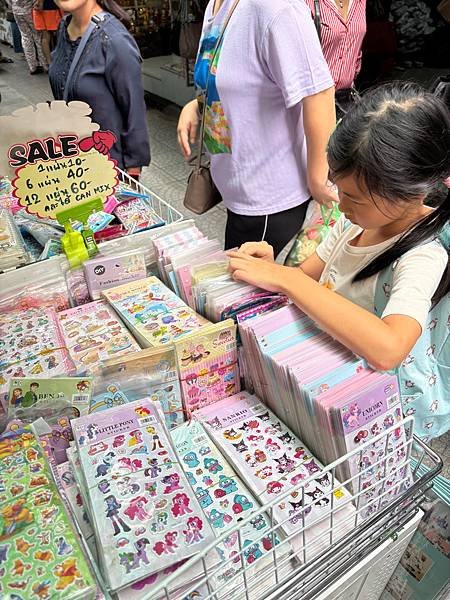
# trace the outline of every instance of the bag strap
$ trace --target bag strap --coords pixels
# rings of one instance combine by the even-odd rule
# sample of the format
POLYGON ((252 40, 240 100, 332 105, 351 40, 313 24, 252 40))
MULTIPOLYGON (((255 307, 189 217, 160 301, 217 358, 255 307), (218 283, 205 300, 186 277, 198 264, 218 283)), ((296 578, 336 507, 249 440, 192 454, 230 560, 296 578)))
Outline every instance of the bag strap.
POLYGON ((313 18, 314 22, 317 32, 320 44, 321 42, 321 17, 320 0, 314 0, 314 16, 313 18))
POLYGON ((200 170, 204 145, 203 141, 206 115, 206 108, 208 96, 208 85, 212 66, 223 38, 227 26, 240 0, 235 0, 225 20, 215 45, 210 62, 207 75, 206 86, 203 103, 203 108, 200 126, 200 134, 197 159, 196 164, 196 168, 200 170))
POLYGON ((107 12, 101 11, 92 17, 90 22, 80 41, 72 61, 66 80, 63 96, 63 100, 67 102, 68 98, 70 84, 77 66, 88 41, 95 28, 103 22, 107 12))

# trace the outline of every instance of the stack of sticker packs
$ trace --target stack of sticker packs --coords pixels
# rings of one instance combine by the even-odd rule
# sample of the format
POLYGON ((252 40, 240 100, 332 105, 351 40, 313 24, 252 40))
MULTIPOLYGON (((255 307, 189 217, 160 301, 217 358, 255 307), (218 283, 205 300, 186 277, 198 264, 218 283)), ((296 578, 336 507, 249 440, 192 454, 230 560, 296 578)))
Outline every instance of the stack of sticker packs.
POLYGON ((253 386, 258 396, 288 424, 322 461, 328 464, 373 438, 374 442, 367 451, 346 462, 339 473, 342 480, 349 483, 354 493, 360 493, 359 508, 368 505, 361 513, 364 519, 410 484, 410 471, 406 468, 410 448, 404 428, 394 426, 403 418, 396 376, 371 371, 365 367, 363 361, 316 327, 314 323, 292 304, 269 315, 263 315, 240 325, 240 333, 246 353, 248 369, 248 386, 253 386), (389 434, 380 440, 381 433, 389 429, 389 434), (387 480, 381 485, 377 484, 381 480, 387 480), (375 501, 381 495, 380 502, 375 501))
POLYGON ((41 448, 29 427, 17 425, 14 429, 5 431, 0 438, 0 597, 5 599, 62 598, 69 600, 83 600, 96 598, 96 583, 81 548, 80 541, 73 528, 57 489, 53 481, 41 448))

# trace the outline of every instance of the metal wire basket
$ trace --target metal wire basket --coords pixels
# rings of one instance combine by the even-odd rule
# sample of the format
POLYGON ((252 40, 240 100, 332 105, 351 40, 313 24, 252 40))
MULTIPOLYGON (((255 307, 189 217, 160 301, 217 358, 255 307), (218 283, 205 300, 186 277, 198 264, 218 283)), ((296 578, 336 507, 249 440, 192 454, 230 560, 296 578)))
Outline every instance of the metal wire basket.
POLYGON ((434 451, 412 433, 413 417, 408 417, 326 467, 322 473, 328 473, 332 484, 329 495, 330 507, 325 517, 327 525, 320 534, 312 539, 307 530, 317 522, 305 523, 306 504, 298 520, 298 529, 287 536, 284 529, 285 521, 277 523, 274 517, 274 506, 295 491, 304 499, 304 487, 314 479, 314 475, 267 503, 220 536, 203 551, 187 562, 174 573, 156 585, 145 595, 140 596, 142 600, 178 600, 196 597, 194 591, 201 587, 206 600, 313 600, 387 539, 396 534, 417 512, 434 478, 442 469, 442 460, 434 451), (243 527, 260 514, 270 522, 270 529, 264 531, 264 536, 270 535, 273 549, 251 565, 245 560, 241 534, 243 527), (361 468, 358 473, 343 480, 341 474, 347 472, 351 461, 359 460, 374 444, 384 446, 383 455, 370 467, 379 466, 384 476, 370 487, 362 489, 361 481, 369 467, 361 468), (212 566, 211 557, 229 536, 235 534, 239 537, 239 555, 224 562, 216 560, 212 566), (334 504, 333 497, 343 486, 352 491, 348 503, 353 509, 343 516, 343 504, 334 504), (394 447, 390 442, 400 426, 405 432, 402 442, 394 447), (396 477, 396 490, 389 489, 388 482, 394 470, 396 477), (370 501, 361 502, 371 488, 375 493, 370 501), (422 463, 428 469, 419 476, 418 471, 422 463), (367 517, 367 509, 371 505, 374 511, 367 517), (393 461, 396 466, 387 469, 393 461), (411 456, 416 459, 412 467, 411 456))
POLYGON ((148 196, 150 204, 157 214, 164 220, 167 225, 183 220, 183 215, 176 209, 153 192, 125 172, 118 169, 120 180, 140 194, 148 196))

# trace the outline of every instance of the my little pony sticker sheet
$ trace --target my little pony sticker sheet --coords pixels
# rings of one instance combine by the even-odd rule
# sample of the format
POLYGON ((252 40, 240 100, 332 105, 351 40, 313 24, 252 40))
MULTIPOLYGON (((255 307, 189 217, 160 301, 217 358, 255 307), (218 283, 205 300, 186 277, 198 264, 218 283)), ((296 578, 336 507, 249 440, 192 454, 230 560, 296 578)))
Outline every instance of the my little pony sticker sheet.
POLYGON ((76 421, 74 425, 74 432, 93 516, 98 543, 104 548, 103 570, 111 589, 116 590, 190 556, 205 547, 212 540, 212 532, 180 466, 158 409, 154 402, 144 399, 103 412, 89 415, 76 421))

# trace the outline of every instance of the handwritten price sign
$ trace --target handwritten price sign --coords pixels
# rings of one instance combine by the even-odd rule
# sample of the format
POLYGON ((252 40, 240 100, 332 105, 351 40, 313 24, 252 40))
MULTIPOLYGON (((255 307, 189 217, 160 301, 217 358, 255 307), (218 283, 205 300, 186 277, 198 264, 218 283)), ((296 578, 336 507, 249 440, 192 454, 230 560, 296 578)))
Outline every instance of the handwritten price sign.
MULTIPOLYGON (((16 169, 16 177, 13 182, 14 194, 22 207, 30 213, 43 218, 54 218, 58 211, 95 197, 100 197, 104 200, 113 193, 118 182, 115 164, 108 156, 108 147, 103 143, 109 132, 95 132, 93 137, 79 141, 77 135, 61 135, 56 138, 48 138, 44 140, 34 140, 26 144, 15 145, 9 149, 9 164, 16 169)), ((111 142, 115 142, 113 136, 111 142)))

